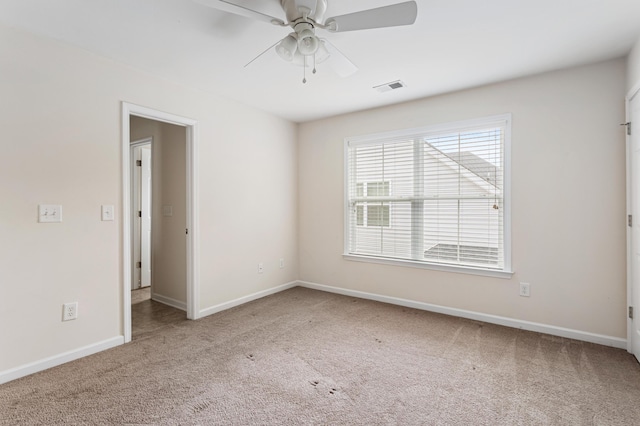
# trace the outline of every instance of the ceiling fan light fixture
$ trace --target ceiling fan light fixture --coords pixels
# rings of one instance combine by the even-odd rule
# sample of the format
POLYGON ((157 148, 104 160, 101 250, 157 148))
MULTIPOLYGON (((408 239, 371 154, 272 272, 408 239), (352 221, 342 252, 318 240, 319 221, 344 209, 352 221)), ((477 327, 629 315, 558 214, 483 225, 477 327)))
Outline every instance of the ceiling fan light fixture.
POLYGON ((282 40, 276 47, 276 51, 279 56, 284 60, 288 62, 292 62, 296 53, 298 45, 298 42, 294 36, 290 34, 282 40))
POLYGON ((306 56, 302 54, 298 51, 297 50, 292 61, 294 65, 295 65, 303 67, 307 67, 311 65, 311 63, 306 60, 306 56))
POLYGON ((314 55, 318 49, 320 44, 318 39, 314 33, 311 29, 304 29, 298 33, 298 49, 300 53, 306 56, 314 55))
POLYGON ((315 62, 317 63, 321 63, 325 61, 330 57, 330 53, 326 47, 324 40, 320 39, 319 46, 316 52, 315 57, 315 62))

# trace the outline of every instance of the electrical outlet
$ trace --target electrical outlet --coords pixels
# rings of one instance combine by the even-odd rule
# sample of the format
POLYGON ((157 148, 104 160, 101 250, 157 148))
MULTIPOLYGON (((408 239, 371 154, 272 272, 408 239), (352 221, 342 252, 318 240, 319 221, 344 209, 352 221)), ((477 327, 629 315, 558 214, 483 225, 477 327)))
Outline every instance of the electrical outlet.
POLYGON ((263 263, 259 263, 258 266, 258 273, 262 273, 264 272, 264 268, 263 263))
POLYGON ((521 282, 520 285, 520 296, 525 297, 530 297, 530 284, 528 283, 521 282))
POLYGON ((285 264, 284 266, 284 258, 280 258, 279 262, 279 266, 281 269, 284 268, 285 264))
POLYGON ((73 320, 77 318, 78 304, 78 302, 75 302, 71 303, 67 303, 63 304, 63 316, 62 320, 65 321, 73 320))

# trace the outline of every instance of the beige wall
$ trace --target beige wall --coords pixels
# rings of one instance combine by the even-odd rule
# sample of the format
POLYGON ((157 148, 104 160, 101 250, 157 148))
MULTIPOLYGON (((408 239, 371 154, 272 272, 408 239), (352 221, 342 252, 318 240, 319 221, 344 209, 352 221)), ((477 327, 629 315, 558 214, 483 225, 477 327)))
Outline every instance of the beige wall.
POLYGON ((614 61, 521 79, 398 105, 301 124, 299 140, 299 218, 300 279, 309 282, 566 328, 620 338, 626 337, 625 306, 626 301, 625 202, 625 138, 619 123, 624 116, 625 60, 614 61), (512 112, 512 257, 515 274, 510 280, 343 260, 343 200, 344 182, 343 141, 345 137, 437 124, 512 112), (531 298, 519 297, 519 281, 531 283, 531 298))
POLYGON ((186 307, 186 278, 187 274, 186 255, 186 128, 179 126, 133 116, 130 121, 130 132, 131 142, 149 137, 153 137, 152 150, 152 204, 152 296, 171 303, 176 300, 186 307), (172 206, 172 216, 164 216, 163 206, 172 206))
POLYGON ((628 56, 627 63, 627 91, 631 90, 637 87, 640 83, 640 38, 638 40, 628 56))
MULTIPOLYGON (((296 280, 301 280, 619 337, 625 337, 625 219, 624 133, 618 125, 624 116, 625 62, 620 60, 541 75, 399 105, 304 124, 300 126, 211 94, 195 91, 62 44, 0 25, 0 127, 3 131, 0 161, 0 332, 0 373, 123 335, 122 275, 121 102, 126 101, 199 121, 198 158, 198 186, 200 310, 206 309, 296 280), (345 261, 343 257, 343 141, 344 137, 492 115, 513 112, 513 280, 500 279, 345 261), (63 224, 37 224, 38 203, 63 204, 63 224), (62 323, 62 303, 79 301, 79 319, 62 323), (100 222, 100 204, 116 205, 116 222, 100 222), (518 281, 531 282, 531 298, 518 297, 518 281), (257 262, 265 263, 264 274, 256 274, 257 262), (278 269, 278 258, 285 258, 286 268, 278 269)), ((640 80, 639 45, 629 59, 629 82, 640 80)))
POLYGON ((122 228, 121 101, 125 101, 197 120, 199 127, 198 152, 198 185, 200 310, 294 281, 297 277, 297 126, 287 121, 211 94, 188 89, 72 47, 0 25, 0 128, 2 132, 0 163, 0 286, 0 373, 123 336, 122 228), (37 224, 38 203, 63 204, 63 224, 37 224), (63 302, 79 301, 78 320, 61 322, 63 302), (100 221, 100 205, 113 204, 116 208, 115 222, 100 221), (257 262, 265 262, 264 274, 256 274, 257 262), (287 260, 285 269, 276 268, 280 256, 287 260))

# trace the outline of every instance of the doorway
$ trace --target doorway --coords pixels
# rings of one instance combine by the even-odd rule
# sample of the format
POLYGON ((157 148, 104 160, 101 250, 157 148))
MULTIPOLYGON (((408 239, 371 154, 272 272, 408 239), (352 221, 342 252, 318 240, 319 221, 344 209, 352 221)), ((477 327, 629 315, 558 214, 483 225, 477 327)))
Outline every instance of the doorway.
MULTIPOLYGON (((187 319, 195 319, 199 318, 197 298, 198 292, 197 266, 196 169, 197 121, 123 102, 122 111, 123 201, 123 248, 122 252, 123 278, 123 331, 125 343, 131 341, 131 291, 136 285, 137 275, 133 256, 135 249, 134 242, 136 231, 134 216, 138 215, 136 208, 139 204, 134 201, 132 163, 136 163, 136 151, 132 147, 131 122, 138 120, 147 120, 170 129, 182 132, 182 163, 179 159, 173 163, 180 172, 164 179, 159 166, 151 166, 149 176, 151 192, 148 202, 154 206, 147 209, 150 215, 148 219, 151 236, 149 240, 150 261, 149 278, 152 296, 160 302, 186 310, 187 319), (174 282, 181 281, 183 287, 179 295, 175 296, 175 287, 166 287, 161 291, 166 294, 155 294, 154 287, 161 287, 154 277, 154 243, 158 247, 165 247, 168 254, 183 264, 180 268, 166 269, 171 273, 178 269, 182 271, 174 282), (163 179, 167 187, 176 182, 179 189, 173 188, 173 194, 181 194, 183 198, 153 197, 163 185, 163 179), (171 235, 173 239, 163 245, 161 238, 153 238, 155 225, 160 226, 167 225, 159 235, 171 235), (177 246, 181 252, 174 251, 177 246), (178 223, 181 227, 176 231, 178 223)), ((148 140, 152 147, 148 152, 151 158, 150 164, 160 164, 158 159, 163 147, 159 139, 148 140)), ((141 286, 144 280, 144 263, 139 272, 141 286)), ((176 157, 173 153, 167 152, 167 160, 176 157)), ((142 221, 140 221, 140 236, 144 233, 142 221)), ((157 264, 166 266, 167 262, 160 259, 157 264)), ((160 273, 158 277, 165 277, 167 273, 160 273)), ((142 257, 142 241, 141 237, 140 252, 142 257)), ((144 141, 139 144, 144 147, 144 141)))
POLYGON ((148 137, 131 143, 130 157, 131 161, 131 185, 132 215, 131 219, 133 228, 132 243, 132 272, 131 291, 151 286, 151 267, 152 209, 152 145, 153 137, 148 137))

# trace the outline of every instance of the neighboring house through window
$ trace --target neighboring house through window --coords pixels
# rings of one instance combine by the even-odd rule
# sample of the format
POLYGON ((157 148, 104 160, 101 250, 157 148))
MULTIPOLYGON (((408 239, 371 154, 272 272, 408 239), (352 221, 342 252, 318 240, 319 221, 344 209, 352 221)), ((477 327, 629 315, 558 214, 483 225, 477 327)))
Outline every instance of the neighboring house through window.
MULTIPOLYGON (((382 202, 369 202, 365 201, 356 206, 357 212, 357 226, 375 227, 376 226, 389 227, 389 205, 382 202)), ((389 181, 384 182, 366 182, 357 184, 357 191, 358 197, 365 199, 377 197, 387 197, 390 195, 389 188, 389 181)))
POLYGON ((509 206, 509 184, 510 114, 482 119, 356 138, 346 140, 346 163, 347 169, 345 226, 345 255, 360 260, 409 262, 414 265, 455 270, 461 268, 483 272, 510 273, 509 206))

